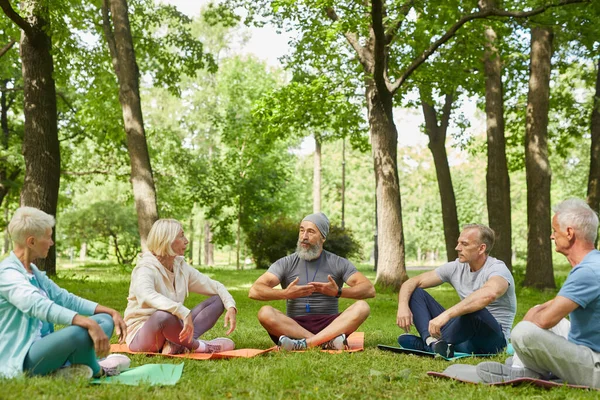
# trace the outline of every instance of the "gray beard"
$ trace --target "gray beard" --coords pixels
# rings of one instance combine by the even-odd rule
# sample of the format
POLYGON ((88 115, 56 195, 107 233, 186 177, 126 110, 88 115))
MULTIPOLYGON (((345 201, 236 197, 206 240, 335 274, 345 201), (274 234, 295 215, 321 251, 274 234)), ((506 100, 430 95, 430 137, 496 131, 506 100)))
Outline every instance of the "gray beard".
POLYGON ((301 245, 301 241, 298 241, 296 251, 298 255, 299 258, 306 261, 310 261, 314 260, 320 256, 322 249, 323 248, 319 245, 311 245, 308 249, 304 249, 301 245))

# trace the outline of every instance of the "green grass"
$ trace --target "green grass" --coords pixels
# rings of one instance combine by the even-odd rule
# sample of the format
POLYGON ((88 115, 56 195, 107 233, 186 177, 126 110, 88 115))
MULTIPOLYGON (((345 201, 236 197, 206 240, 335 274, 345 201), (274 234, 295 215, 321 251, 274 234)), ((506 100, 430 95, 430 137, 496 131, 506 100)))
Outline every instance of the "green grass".
MULTIPOLYGON (((427 371, 441 371, 451 364, 443 360, 422 358, 379 351, 376 347, 378 343, 393 345, 401 331, 395 324, 397 302, 395 294, 380 294, 374 299, 370 299, 371 315, 361 328, 366 334, 364 352, 336 354, 329 354, 313 351, 302 353, 272 353, 249 359, 200 361, 132 356, 132 367, 147 363, 185 363, 183 377, 175 387, 103 385, 91 385, 86 382, 67 383, 49 378, 22 378, 11 380, 0 380, 0 398, 40 398, 183 399, 228 398, 277 399, 367 399, 375 398, 430 399, 542 398, 547 399, 580 398, 597 398, 597 393, 563 388, 547 390, 527 386, 515 387, 490 387, 483 385, 472 385, 432 378, 426 375, 427 371)), ((124 312, 128 290, 129 273, 117 267, 102 265, 78 267, 64 271, 59 270, 58 284, 70 291, 124 312)), ((250 285, 263 271, 207 268, 200 271, 226 284, 239 305, 238 328, 231 336, 238 348, 266 348, 274 345, 256 319, 257 310, 265 303, 250 300, 247 296, 250 285)), ((518 321, 531 306, 553 297, 556 292, 543 292, 527 289, 519 289, 518 321)), ((459 300, 451 287, 445 285, 431 290, 434 296, 446 307, 459 300)), ((225 335, 222 321, 207 334, 208 338, 225 335)), ((201 296, 191 295, 185 304, 191 307, 201 300, 201 296)), ((359 269, 374 281, 374 272, 365 266, 359 269)), ((565 276, 569 268, 560 267, 556 275, 565 276)), ((466 359, 459 362, 474 364, 482 360, 466 359)), ((341 307, 345 308, 351 301, 341 299, 341 307)), ((283 301, 271 303, 283 309, 283 301)), ((493 360, 504 361, 505 356, 498 356, 493 360)))

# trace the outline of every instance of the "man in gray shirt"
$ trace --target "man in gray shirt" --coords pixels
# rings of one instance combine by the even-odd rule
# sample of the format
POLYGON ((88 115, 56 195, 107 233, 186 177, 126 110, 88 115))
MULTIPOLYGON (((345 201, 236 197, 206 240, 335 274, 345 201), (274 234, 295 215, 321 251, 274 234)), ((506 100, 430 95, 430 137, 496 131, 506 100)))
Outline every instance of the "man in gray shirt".
POLYGON ((329 221, 323 213, 310 214, 302 220, 296 252, 275 262, 252 286, 249 293, 249 298, 266 301, 286 299, 287 315, 270 306, 263 306, 258 313, 258 319, 274 341, 284 350, 299 350, 319 346, 328 349, 342 349, 347 345, 346 337, 357 329, 366 319, 370 312, 369 306, 363 299, 375 296, 375 290, 371 282, 346 259, 324 250, 323 245, 329 231, 329 221), (340 297, 360 299, 340 314, 338 308, 338 300, 340 297), (282 289, 274 289, 280 283, 282 289), (349 286, 343 289, 344 282, 349 286))
POLYGON ((466 353, 489 354, 497 353, 505 349, 517 308, 514 280, 504 262, 489 256, 495 240, 494 232, 488 226, 477 224, 469 224, 464 227, 457 243, 458 259, 440 266, 436 270, 427 272, 407 280, 400 288, 397 318, 397 325, 408 333, 413 322, 421 337, 404 333, 398 337, 399 344, 405 348, 435 352, 447 357, 452 357, 455 350, 466 353), (423 289, 440 285, 445 282, 450 283, 459 294, 460 302, 446 310, 423 289))

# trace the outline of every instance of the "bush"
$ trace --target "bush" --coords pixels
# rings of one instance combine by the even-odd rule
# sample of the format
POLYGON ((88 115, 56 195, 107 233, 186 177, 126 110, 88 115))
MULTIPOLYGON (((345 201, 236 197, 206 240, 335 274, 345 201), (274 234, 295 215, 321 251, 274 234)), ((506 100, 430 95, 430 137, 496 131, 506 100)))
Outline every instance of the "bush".
POLYGON ((329 234, 324 244, 324 249, 337 255, 344 258, 359 257, 362 255, 362 245, 355 239, 351 230, 347 228, 343 229, 339 226, 331 225, 329 234))
POLYGON ((281 218, 274 221, 264 221, 257 224, 253 230, 247 233, 247 244, 249 248, 256 266, 259 269, 266 269, 274 262, 279 259, 294 252, 295 250, 298 238, 298 223, 289 219, 281 218))
MULTIPOLYGON (((255 229, 248 233, 247 243, 257 268, 262 269, 266 269, 273 263, 279 259, 292 253, 295 251, 298 239, 299 225, 297 221, 282 218, 277 220, 269 222, 262 222, 256 225, 255 229)), ((329 234, 324 244, 324 249, 342 257, 347 258, 361 255, 362 251, 362 247, 352 234, 351 230, 342 228, 338 226, 331 226, 329 234)))

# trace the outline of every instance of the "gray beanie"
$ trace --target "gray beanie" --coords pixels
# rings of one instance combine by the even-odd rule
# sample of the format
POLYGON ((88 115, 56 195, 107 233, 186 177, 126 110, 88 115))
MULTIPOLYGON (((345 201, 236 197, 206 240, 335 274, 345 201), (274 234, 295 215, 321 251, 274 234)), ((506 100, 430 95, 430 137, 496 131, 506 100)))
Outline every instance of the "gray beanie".
POLYGON ((314 223, 324 238, 326 238, 329 232, 330 223, 326 215, 322 213, 315 213, 306 216, 302 221, 308 221, 314 223))

